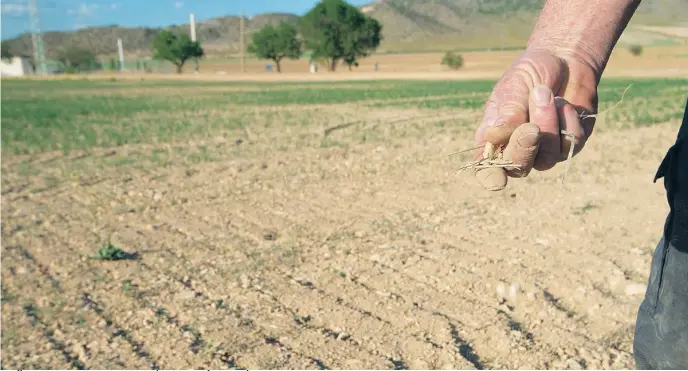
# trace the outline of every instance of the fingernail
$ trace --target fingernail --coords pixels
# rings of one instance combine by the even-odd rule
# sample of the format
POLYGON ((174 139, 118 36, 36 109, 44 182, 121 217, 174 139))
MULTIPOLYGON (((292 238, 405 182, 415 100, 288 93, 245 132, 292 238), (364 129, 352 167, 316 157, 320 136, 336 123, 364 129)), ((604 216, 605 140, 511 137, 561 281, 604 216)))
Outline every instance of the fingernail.
POLYGON ((488 124, 489 127, 497 127, 502 126, 506 124, 506 120, 502 119, 498 119, 498 120, 493 121, 489 123, 488 124))
POLYGON ((517 142, 519 146, 523 149, 530 149, 536 145, 537 143, 538 135, 534 133, 530 133, 522 136, 517 139, 517 142))
POLYGON ((534 89, 533 94, 533 98, 534 102, 538 107, 542 107, 546 106, 551 103, 552 98, 552 94, 550 89, 544 86, 539 86, 534 89))

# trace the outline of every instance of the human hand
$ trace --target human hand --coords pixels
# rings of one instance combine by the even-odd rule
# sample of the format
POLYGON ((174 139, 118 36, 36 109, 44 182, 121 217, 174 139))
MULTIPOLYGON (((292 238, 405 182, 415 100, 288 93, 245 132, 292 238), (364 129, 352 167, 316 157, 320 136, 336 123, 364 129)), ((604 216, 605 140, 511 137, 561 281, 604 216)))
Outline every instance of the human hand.
MULTIPOLYGON (((555 52, 547 49, 529 48, 517 59, 496 84, 484 108, 483 119, 475 134, 476 146, 482 147, 488 142, 503 149, 503 159, 513 162, 514 166, 503 168, 488 168, 476 170, 475 174, 478 181, 485 189, 499 191, 506 187, 508 177, 526 177, 533 168, 539 171, 549 170, 568 157, 571 141, 561 133, 562 129, 574 137, 574 156, 582 149, 594 126, 594 117, 582 119, 582 115, 595 114, 597 106, 597 96, 598 72, 580 56, 562 51, 555 52)), ((483 151, 475 151, 476 159, 482 158, 483 151)))

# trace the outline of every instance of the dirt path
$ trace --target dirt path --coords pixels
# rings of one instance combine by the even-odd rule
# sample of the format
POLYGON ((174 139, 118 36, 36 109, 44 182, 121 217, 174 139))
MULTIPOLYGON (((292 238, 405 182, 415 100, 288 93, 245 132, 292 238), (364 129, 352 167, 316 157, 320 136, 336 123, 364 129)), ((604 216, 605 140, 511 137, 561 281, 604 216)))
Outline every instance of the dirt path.
POLYGON ((632 130, 596 133, 580 157, 575 158, 564 188, 558 183, 562 168, 513 183, 507 191, 495 195, 478 189, 469 175, 452 173, 461 160, 446 155, 471 144, 442 129, 420 140, 408 137, 341 148, 307 148, 283 153, 256 142, 251 155, 195 166, 119 171, 100 175, 90 183, 63 182, 42 192, 31 192, 19 176, 3 180, 2 210, 3 364, 5 368, 47 367, 130 368, 425 368, 633 368, 631 341, 635 313, 642 296, 653 247, 659 237, 667 209, 662 186, 651 182, 655 169, 675 135, 676 126, 660 125, 632 130), (126 251, 141 253, 140 261, 107 262, 90 259, 108 238, 126 251))

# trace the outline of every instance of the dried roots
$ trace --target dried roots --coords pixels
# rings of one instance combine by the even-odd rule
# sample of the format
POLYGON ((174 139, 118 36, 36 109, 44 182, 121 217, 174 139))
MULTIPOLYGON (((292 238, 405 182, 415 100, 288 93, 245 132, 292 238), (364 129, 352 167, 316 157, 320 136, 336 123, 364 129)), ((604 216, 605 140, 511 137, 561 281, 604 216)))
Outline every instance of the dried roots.
POLYGON ((482 159, 471 162, 463 166, 457 170, 457 174, 468 169, 502 168, 510 168, 519 169, 519 166, 511 161, 505 160, 503 158, 503 147, 496 147, 492 144, 488 142, 484 148, 482 159))
MULTIPOLYGON (((496 147, 491 143, 488 142, 484 147, 483 155, 481 160, 473 161, 459 168, 456 173, 469 169, 504 168, 520 169, 519 165, 503 158, 503 146, 496 147)), ((570 142, 569 152, 565 161, 565 167, 561 182, 564 183, 573 155, 576 142, 573 134, 565 130, 561 130, 561 134, 565 136, 570 142)), ((595 118, 600 115, 616 108, 622 103, 627 92, 632 85, 631 83, 623 92, 620 100, 615 105, 604 111, 594 114, 588 114, 582 113, 579 115, 582 121, 589 118, 595 118)), ((452 155, 474 150, 481 148, 477 147, 462 151, 452 154, 452 155)))

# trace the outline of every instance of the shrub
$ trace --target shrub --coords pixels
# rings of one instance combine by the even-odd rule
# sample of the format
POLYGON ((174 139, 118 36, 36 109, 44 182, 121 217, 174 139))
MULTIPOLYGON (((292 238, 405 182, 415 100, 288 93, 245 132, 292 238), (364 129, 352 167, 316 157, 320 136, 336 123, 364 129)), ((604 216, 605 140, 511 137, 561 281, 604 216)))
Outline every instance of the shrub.
POLYGON ((445 54, 442 60, 441 65, 445 65, 454 70, 458 70, 459 69, 463 66, 464 62, 464 61, 463 57, 459 54, 454 54, 456 53, 450 51, 445 54))
POLYGON ((62 49, 57 52, 56 58, 64 67, 66 73, 73 73, 98 70, 102 68, 100 61, 96 57, 95 53, 90 50, 75 46, 72 46, 62 49))
POLYGON ((640 56, 643 52, 643 47, 640 45, 630 45, 629 48, 628 47, 630 53, 635 56, 640 56))

